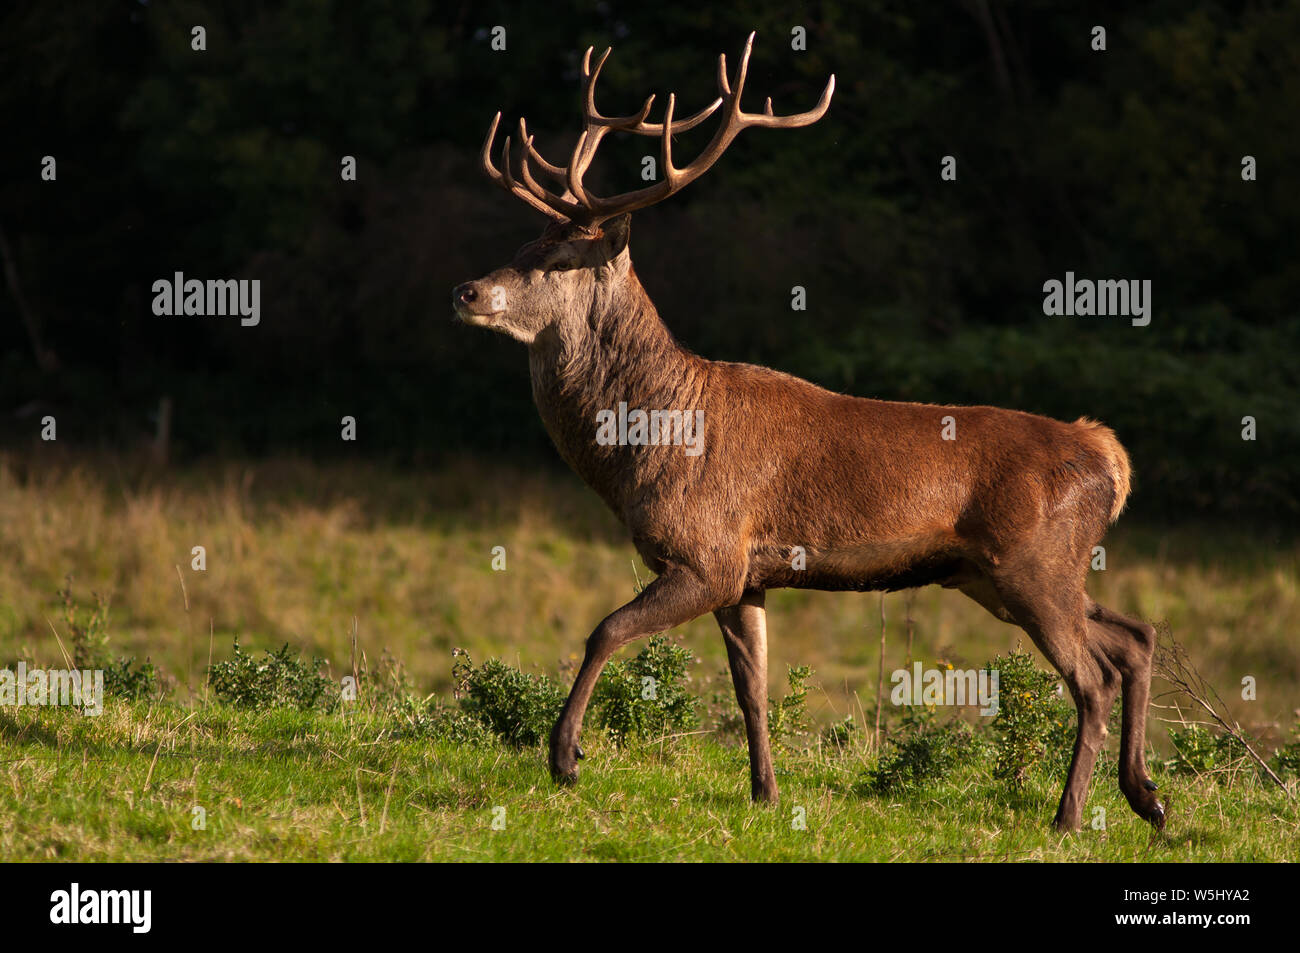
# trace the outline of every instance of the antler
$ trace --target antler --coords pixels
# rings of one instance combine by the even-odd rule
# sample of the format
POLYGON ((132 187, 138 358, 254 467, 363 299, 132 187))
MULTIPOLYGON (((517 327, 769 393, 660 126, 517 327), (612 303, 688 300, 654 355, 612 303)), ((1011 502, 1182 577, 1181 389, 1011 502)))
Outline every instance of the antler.
POLYGON ((733 83, 728 80, 725 53, 719 56, 717 76, 720 96, 705 108, 686 119, 674 121, 675 95, 670 93, 663 123, 646 122, 655 97, 651 94, 637 113, 622 117, 606 117, 597 112, 593 95, 597 78, 611 51, 607 49, 592 68, 590 47, 583 58, 583 128, 566 167, 548 163, 535 148, 524 119, 519 121, 519 135, 522 147, 518 181, 511 172, 511 138, 507 136, 500 154, 500 171, 493 164, 490 156, 501 116, 499 111, 494 118, 480 154, 481 167, 495 183, 554 219, 592 227, 612 217, 660 202, 707 172, 742 130, 752 126, 771 128, 796 128, 813 124, 826 113, 836 82, 832 74, 816 107, 809 111, 787 116, 774 115, 770 96, 762 113, 743 113, 740 105, 755 33, 749 34, 733 83), (602 198, 587 191, 582 181, 604 136, 611 130, 660 138, 662 180, 639 190, 602 198), (704 150, 690 163, 680 169, 673 164, 671 136, 694 128, 723 106, 725 118, 704 150), (559 195, 536 182, 529 165, 535 162, 542 171, 566 187, 559 195))

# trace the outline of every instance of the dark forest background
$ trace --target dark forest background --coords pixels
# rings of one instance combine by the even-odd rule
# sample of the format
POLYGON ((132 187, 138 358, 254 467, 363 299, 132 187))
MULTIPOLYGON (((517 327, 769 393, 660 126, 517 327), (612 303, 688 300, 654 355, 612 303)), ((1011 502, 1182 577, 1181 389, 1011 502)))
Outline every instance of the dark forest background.
MULTIPOLYGON (((41 416, 57 416, 60 445, 127 452, 150 438, 161 398, 174 404, 172 460, 271 455, 358 456, 426 467, 466 453, 560 467, 531 405, 525 353, 517 343, 451 323, 450 288, 503 263, 544 221, 479 175, 476 155, 493 112, 527 116, 545 155, 566 156, 578 129, 578 67, 583 48, 614 46, 597 98, 607 112, 631 112, 649 92, 677 91, 683 113, 712 99, 717 52, 734 61, 748 31, 758 30, 746 107, 811 108, 831 71, 839 84, 827 118, 800 132, 747 131, 709 175, 666 204, 634 216, 633 259, 666 322, 687 346, 711 358, 761 362, 858 395, 908 400, 998 404, 1069 419, 1088 414, 1116 428, 1139 473, 1134 507, 1149 515, 1259 515, 1291 521, 1300 511, 1300 306, 1300 3, 982 1, 700 4, 304 1, 211 3, 74 0, 8 6, 0 18, 0 227, 6 267, 0 302, 0 446, 38 445, 41 416), (1123 318, 1044 317, 1042 282, 1071 270, 1081 277, 1151 279, 1155 311, 1144 329, 1123 318), (151 283, 178 270, 190 277, 262 279, 262 323, 247 329, 235 318, 153 316, 151 283), (342 414, 358 418, 358 443, 338 439, 342 414), (340 181, 341 156, 357 157, 358 181, 340 181), (942 156, 958 158, 957 182, 939 180, 942 156), (57 182, 40 181, 43 155, 57 158, 57 182), (791 312, 793 285, 807 288, 808 311, 791 312), (191 51, 192 26, 207 28, 207 52, 191 51), (791 51, 791 27, 807 28, 807 51, 791 51), (1241 180, 1242 156, 1256 157, 1258 181, 1241 180), (506 52, 489 48, 494 25, 507 27, 506 52), (1107 27, 1107 51, 1091 49, 1092 26, 1107 27), (1242 416, 1258 420, 1258 440, 1242 440, 1242 416)), ((604 191, 635 187, 649 139, 604 147, 593 182, 604 191)), ((708 123, 677 146, 686 157, 708 137, 708 123)))

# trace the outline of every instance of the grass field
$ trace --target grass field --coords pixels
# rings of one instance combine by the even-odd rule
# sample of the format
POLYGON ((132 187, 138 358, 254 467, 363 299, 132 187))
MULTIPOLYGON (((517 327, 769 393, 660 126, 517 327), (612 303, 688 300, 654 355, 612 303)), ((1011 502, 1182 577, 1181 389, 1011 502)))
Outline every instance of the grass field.
POLYGON ((854 788, 863 766, 858 756, 825 750, 786 754, 777 761, 784 800, 776 807, 750 807, 745 750, 694 736, 623 750, 593 739, 579 785, 558 790, 549 780, 542 750, 393 740, 383 720, 284 711, 246 714, 220 707, 188 711, 175 707, 112 703, 98 720, 66 712, 0 713, 0 816, 0 856, 7 860, 840 860, 1295 861, 1300 821, 1282 793, 1244 775, 1232 786, 1207 777, 1163 779, 1175 809, 1162 837, 1129 812, 1116 786, 1112 761, 1098 771, 1088 808, 1105 807, 1108 828, 1060 836, 1048 827, 1059 793, 1059 779, 1036 778, 1022 794, 1011 795, 984 771, 963 768, 942 783, 897 797, 860 795, 854 788), (204 808, 204 826, 195 830, 195 806, 204 808), (794 824, 801 807, 805 830, 794 824))
MULTIPOLYGON (((69 575, 79 604, 108 595, 113 650, 151 659, 177 683, 169 703, 111 701, 100 719, 49 709, 0 709, 0 814, 14 819, 0 834, 0 859, 954 859, 1297 860, 1296 803, 1254 775, 1157 777, 1174 798, 1169 829, 1158 839, 1129 812, 1115 784, 1112 761, 1102 761, 1088 807, 1105 807, 1108 827, 1062 838, 1048 829, 1063 778, 1037 775, 1022 793, 1011 793, 979 765, 964 766, 938 783, 895 795, 863 793, 857 784, 876 751, 819 747, 778 755, 781 807, 751 809, 744 748, 704 733, 619 749, 588 729, 583 781, 571 790, 551 786, 540 749, 493 745, 468 747, 404 736, 379 714, 236 710, 205 702, 207 662, 229 657, 234 636, 247 648, 291 647, 326 658, 335 676, 349 670, 354 619, 360 649, 373 662, 384 650, 400 660, 420 693, 449 690, 452 647, 552 675, 575 660, 590 629, 648 576, 613 517, 572 476, 460 464, 432 472, 397 472, 369 464, 318 466, 299 461, 195 466, 156 475, 110 461, 0 456, 0 667, 18 661, 60 668, 67 633, 57 593, 69 575), (206 547, 206 571, 191 569, 193 546, 206 547), (190 827, 195 805, 207 810, 205 830, 190 827), (491 568, 496 546, 505 547, 506 571, 491 568), (795 807, 804 808, 807 830, 791 828, 795 807), (505 830, 493 830, 494 808, 504 808, 505 830)), ((1140 525, 1140 492, 1132 515, 1106 540, 1106 570, 1094 573, 1089 589, 1100 601, 1153 620, 1164 620, 1246 729, 1271 744, 1282 743, 1300 705, 1300 544, 1286 531, 1198 526, 1158 529, 1140 525), (1239 698, 1246 675, 1257 680, 1257 699, 1239 698)), ((783 592, 769 595, 772 695, 780 696, 787 664, 814 667, 809 706, 821 725, 871 712, 880 657, 880 595, 783 592)), ((887 672, 913 658, 973 668, 1028 641, 956 593, 934 589, 885 596, 887 672)), ((673 634, 701 660, 693 677, 697 688, 727 690, 721 641, 711 619, 700 619, 673 634)), ((1169 752, 1162 725, 1152 722, 1153 759, 1169 752)))

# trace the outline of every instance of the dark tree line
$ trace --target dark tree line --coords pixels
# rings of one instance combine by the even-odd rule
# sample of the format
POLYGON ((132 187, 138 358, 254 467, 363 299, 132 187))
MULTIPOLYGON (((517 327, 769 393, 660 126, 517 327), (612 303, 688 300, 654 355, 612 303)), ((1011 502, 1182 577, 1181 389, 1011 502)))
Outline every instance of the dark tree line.
MULTIPOLYGON (((476 155, 492 114, 527 115, 545 155, 564 156, 577 133, 578 61, 585 46, 615 46, 599 91, 610 112, 631 111, 651 91, 694 109, 712 99, 716 53, 736 55, 748 30, 757 29, 749 109, 770 92, 779 111, 808 109, 831 71, 840 81, 828 118, 799 134, 756 132, 741 138, 710 176, 634 221, 633 257, 665 320, 687 345, 713 358, 760 361, 860 395, 951 403, 997 403, 1061 417, 1095 416, 1114 426, 1134 456, 1143 511, 1296 514, 1300 451, 1296 229, 1300 221, 1300 5, 1169 0, 1143 4, 986 0, 922 3, 705 4, 349 2, 70 2, 18 4, 0 15, 0 253, 0 442, 31 445, 43 413, 57 414, 60 442, 125 448, 152 431, 151 411, 172 398, 175 454, 362 454, 424 464, 467 451, 554 460, 530 403, 525 357, 515 344, 450 324, 449 288, 502 262, 543 223, 477 174, 476 155), (151 283, 178 271, 200 278, 260 278, 263 320, 250 329, 229 318, 154 316, 151 283), (1042 283, 1066 275, 1151 280, 1155 310, 1147 328, 1116 318, 1045 317, 1042 283), (341 415, 358 418, 358 444, 338 440, 341 415), (357 158, 357 181, 340 179, 342 156, 357 158), (790 310, 793 286, 806 288, 807 311, 790 310), (942 157, 956 158, 957 181, 940 179, 942 157), (191 49, 192 26, 205 26, 206 51, 191 49), (40 179, 45 155, 57 159, 57 180, 40 179), (1257 419, 1257 440, 1240 439, 1246 415, 1257 419), (791 50, 793 27, 806 30, 807 50, 791 50), (1106 51, 1093 49, 1093 26, 1106 27, 1106 51), (506 27, 506 50, 490 48, 496 25, 506 27), (1245 155, 1256 160, 1256 180, 1242 180, 1245 155)), ((593 179, 603 189, 632 187, 654 142, 609 143, 593 179)), ((706 140, 708 124, 676 145, 684 157, 706 140)))

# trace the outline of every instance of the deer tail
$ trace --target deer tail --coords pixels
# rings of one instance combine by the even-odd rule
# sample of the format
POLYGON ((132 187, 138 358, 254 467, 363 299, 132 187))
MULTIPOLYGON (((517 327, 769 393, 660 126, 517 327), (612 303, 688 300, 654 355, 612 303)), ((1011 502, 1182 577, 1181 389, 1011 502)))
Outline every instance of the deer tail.
POLYGON ((1081 428, 1086 437, 1096 450, 1106 461, 1108 475, 1113 487, 1113 500, 1108 522, 1113 523, 1117 520, 1125 505, 1131 489, 1131 465, 1128 453, 1110 428, 1085 417, 1075 421, 1075 426, 1081 428))

